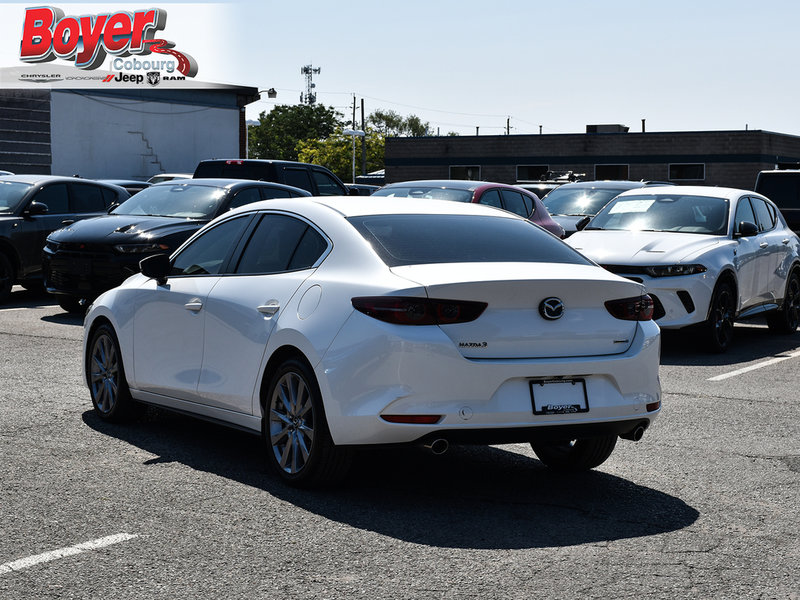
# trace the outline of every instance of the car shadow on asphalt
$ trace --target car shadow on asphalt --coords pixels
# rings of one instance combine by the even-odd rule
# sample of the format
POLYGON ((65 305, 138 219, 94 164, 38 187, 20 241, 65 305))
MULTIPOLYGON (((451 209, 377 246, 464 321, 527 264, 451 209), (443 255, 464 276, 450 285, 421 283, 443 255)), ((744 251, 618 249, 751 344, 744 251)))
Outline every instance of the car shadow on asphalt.
POLYGON ((722 354, 714 354, 707 351, 704 337, 706 333, 699 329, 661 330, 661 364, 681 366, 724 366, 740 364, 762 359, 783 356, 800 349, 800 331, 790 335, 775 334, 768 329, 762 319, 737 323, 734 328, 734 335, 732 344, 728 351, 722 354))
POLYGON ((158 456, 145 462, 144 467, 172 461, 265 491, 273 496, 331 520, 412 543, 444 548, 513 549, 569 546, 649 536, 679 530, 695 523, 700 513, 679 498, 598 470, 575 474, 561 474, 550 471, 537 460, 514 451, 514 447, 454 446, 443 456, 435 456, 420 448, 374 448, 358 453, 351 472, 343 484, 333 489, 301 490, 287 486, 267 470, 259 437, 151 407, 140 421, 122 426, 102 422, 92 410, 83 413, 83 420, 92 430, 124 441, 158 456))
POLYGON ((0 305, 0 309, 19 308, 36 308, 50 306, 56 304, 55 297, 45 292, 43 288, 36 288, 29 290, 23 288, 19 286, 14 286, 10 295, 7 300, 0 305))

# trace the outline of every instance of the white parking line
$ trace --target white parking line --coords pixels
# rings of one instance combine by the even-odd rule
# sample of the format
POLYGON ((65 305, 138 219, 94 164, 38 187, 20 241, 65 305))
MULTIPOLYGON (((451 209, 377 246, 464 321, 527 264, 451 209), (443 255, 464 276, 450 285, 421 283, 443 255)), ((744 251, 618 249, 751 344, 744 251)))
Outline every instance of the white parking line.
POLYGON ((755 370, 775 364, 783 361, 798 357, 800 357, 800 351, 786 355, 780 356, 739 369, 720 375, 708 379, 707 381, 720 381, 746 373, 755 370))
POLYGON ((126 533, 121 533, 85 542, 69 547, 59 549, 5 563, 0 565, 0 575, 24 569, 42 563, 66 557, 76 555, 91 550, 96 550, 114 544, 130 540, 139 536, 126 533))

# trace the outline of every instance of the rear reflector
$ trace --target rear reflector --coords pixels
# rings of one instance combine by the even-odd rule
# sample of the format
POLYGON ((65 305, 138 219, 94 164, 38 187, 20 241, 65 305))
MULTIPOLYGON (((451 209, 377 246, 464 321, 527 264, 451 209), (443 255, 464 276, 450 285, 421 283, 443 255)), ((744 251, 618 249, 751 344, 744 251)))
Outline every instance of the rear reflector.
POLYGON ((614 300, 605 302, 605 306, 611 315, 618 319, 624 320, 641 321, 652 320, 654 309, 654 301, 649 295, 645 294, 637 297, 614 300))
POLYGON ((480 302, 433 299, 413 297, 377 296, 373 297, 360 297, 352 298, 352 303, 355 309, 373 318, 390 323, 404 325, 442 325, 469 322, 477 319, 487 306, 487 303, 480 302))
POLYGON ((441 420, 442 416, 440 415, 381 415, 381 418, 386 421, 391 423, 414 424, 436 424, 441 420))
POLYGON ((646 406, 646 410, 647 412, 651 412, 655 411, 659 409, 661 405, 661 404, 660 400, 656 402, 647 404, 646 406))

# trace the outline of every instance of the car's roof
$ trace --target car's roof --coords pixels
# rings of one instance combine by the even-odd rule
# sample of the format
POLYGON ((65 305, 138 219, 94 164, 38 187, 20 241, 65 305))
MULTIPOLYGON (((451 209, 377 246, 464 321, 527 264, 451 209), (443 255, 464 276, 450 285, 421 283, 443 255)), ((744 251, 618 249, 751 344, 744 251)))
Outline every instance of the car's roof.
POLYGON ((661 194, 670 195, 696 196, 713 197, 725 199, 735 199, 745 194, 759 197, 763 197, 762 195, 752 191, 734 188, 705 186, 648 186, 634 190, 629 190, 619 196, 621 197, 633 195, 657 195, 661 194))
POLYGON ((485 186, 494 186, 515 189, 519 186, 514 185, 489 181, 461 180, 409 180, 411 181, 396 182, 382 186, 385 188, 408 187, 432 187, 472 191, 485 186))
POLYGON ((153 184, 149 187, 182 186, 187 186, 191 187, 198 186, 215 187, 229 189, 235 189, 241 187, 250 187, 254 186, 261 187, 279 188, 309 196, 312 194, 303 189, 274 182, 246 179, 216 178, 201 178, 199 179, 179 179, 166 181, 153 184))
POLYGON ((74 182, 103 183, 90 179, 85 179, 78 177, 73 177, 35 174, 19 174, 17 175, 10 175, 2 176, 4 181, 10 181, 34 185, 39 183, 48 182, 74 182))
POLYGON ((291 210, 302 214, 304 210, 318 210, 318 207, 324 207, 347 217, 375 215, 404 214, 479 215, 502 217, 526 220, 514 214, 492 207, 480 204, 455 202, 447 200, 364 196, 327 196, 320 197, 266 200, 249 204, 237 210, 261 210, 268 209, 291 210))
POLYGON ((648 182, 639 181, 619 180, 598 180, 596 181, 585 181, 566 183, 558 187, 558 189, 608 189, 621 189, 625 190, 646 187, 648 182))
POLYGON ((109 183, 120 186, 126 185, 148 187, 153 184, 143 181, 127 179, 98 179, 94 180, 102 183, 109 183))

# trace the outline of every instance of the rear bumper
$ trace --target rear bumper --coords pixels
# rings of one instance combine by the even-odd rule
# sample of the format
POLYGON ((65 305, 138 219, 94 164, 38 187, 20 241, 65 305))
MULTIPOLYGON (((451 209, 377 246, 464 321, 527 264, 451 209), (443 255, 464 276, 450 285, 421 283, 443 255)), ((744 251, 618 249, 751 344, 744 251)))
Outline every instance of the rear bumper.
POLYGON ((438 327, 391 327, 362 315, 355 315, 343 328, 315 370, 322 394, 331 435, 336 444, 355 445, 416 443, 421 440, 440 438, 490 443, 539 439, 572 439, 599 435, 628 433, 640 422, 652 423, 661 409, 647 410, 662 399, 658 372, 660 353, 659 327, 652 321, 637 324, 635 337, 627 351, 612 355, 557 358, 472 360, 464 358, 438 327), (565 414, 534 414, 530 381, 542 378, 579 378, 585 381, 588 412, 565 414), (381 415, 435 415, 440 417, 435 424, 387 422, 381 415))

